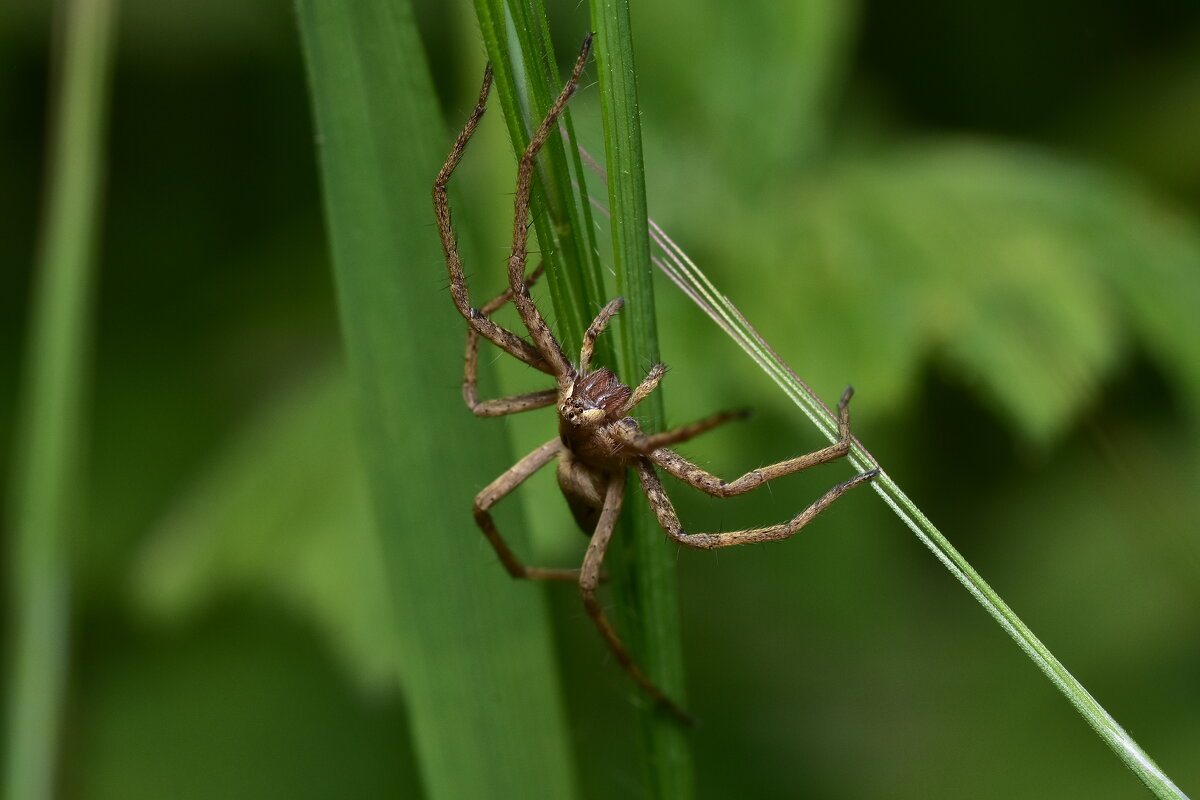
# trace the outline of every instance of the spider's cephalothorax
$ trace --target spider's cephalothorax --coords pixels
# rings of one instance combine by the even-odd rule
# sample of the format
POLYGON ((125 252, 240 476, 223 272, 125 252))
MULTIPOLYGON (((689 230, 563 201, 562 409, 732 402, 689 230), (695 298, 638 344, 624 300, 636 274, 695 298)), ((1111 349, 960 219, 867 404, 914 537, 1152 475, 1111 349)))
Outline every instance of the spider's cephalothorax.
POLYGON ((602 368, 575 379, 563 388, 558 406, 560 439, 564 449, 558 460, 557 475, 558 483, 581 530, 589 537, 594 530, 603 506, 605 488, 614 474, 628 469, 630 452, 625 446, 634 433, 641 434, 636 421, 622 415, 634 392, 621 382, 612 371, 602 368))
POLYGON ((657 363, 636 387, 625 386, 610 369, 590 369, 595 342, 624 302, 618 297, 603 308, 585 333, 578 365, 571 364, 528 292, 541 274, 541 266, 526 275, 529 206, 534 161, 579 81, 592 45, 588 35, 567 84, 532 137, 518 168, 512 249, 508 262, 509 289, 479 309, 472 307, 452 225, 447 194, 447 184, 483 114, 493 75, 488 66, 477 106, 456 141, 434 184, 434 205, 455 304, 468 323, 463 399, 478 416, 499 416, 556 405, 560 433, 528 455, 479 493, 474 501, 474 518, 509 573, 515 578, 577 581, 587 611, 619 662, 657 703, 683 721, 691 718, 641 671, 612 627, 596 597, 603 562, 623 500, 629 469, 634 469, 655 516, 669 538, 688 547, 708 549, 791 537, 846 491, 873 478, 879 469, 867 471, 831 488, 792 519, 773 526, 717 533, 685 532, 658 477, 657 468, 714 497, 729 497, 753 490, 767 481, 846 456, 851 444, 848 405, 853 390, 845 390, 837 407, 838 440, 825 448, 747 473, 728 482, 700 468, 668 448, 744 414, 726 411, 675 429, 647 435, 629 414, 660 383, 666 368, 657 363), (489 509, 534 473, 556 459, 558 482, 578 524, 592 538, 580 569, 529 568, 513 553, 497 529, 489 509), (475 386, 480 335, 533 368, 555 377, 556 387, 504 398, 479 401, 475 386), (533 343, 491 321, 490 314, 512 301, 533 343))
POLYGON ((614 421, 614 415, 619 414, 632 394, 632 390, 620 382, 612 371, 602 368, 583 376, 576 376, 563 393, 559 407, 559 413, 562 421, 561 428, 565 441, 576 433, 585 433, 603 424, 614 421))

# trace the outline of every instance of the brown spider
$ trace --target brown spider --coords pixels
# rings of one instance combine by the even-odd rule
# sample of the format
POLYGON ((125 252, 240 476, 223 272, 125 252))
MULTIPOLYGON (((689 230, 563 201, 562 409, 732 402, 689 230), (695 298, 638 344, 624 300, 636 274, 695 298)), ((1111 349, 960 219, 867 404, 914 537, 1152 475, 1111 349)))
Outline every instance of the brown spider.
POLYGON ((750 472, 734 480, 725 482, 667 448, 745 414, 726 411, 670 431, 646 434, 628 413, 659 385, 666 367, 656 363, 635 389, 622 384, 612 371, 590 365, 596 340, 624 303, 619 297, 605 305, 585 333, 578 366, 571 364, 528 292, 542 271, 541 265, 526 277, 530 195, 534 161, 579 82, 592 45, 589 33, 569 79, 529 143, 520 162, 516 187, 513 242, 508 264, 509 289, 480 309, 472 308, 452 226, 446 186, 482 116, 493 77, 488 65, 477 105, 454 144, 433 186, 434 206, 455 305, 469 323, 463 391, 465 403, 477 416, 500 416, 556 405, 559 434, 526 456, 478 494, 474 502, 475 520, 513 578, 578 582, 586 610, 620 663, 654 700, 683 721, 691 718, 652 683, 630 656, 595 596, 603 562, 622 503, 629 469, 634 468, 661 527, 671 539, 689 547, 706 549, 783 539, 793 535, 846 491, 876 476, 878 469, 865 472, 829 490, 789 522, 767 527, 719 533, 686 533, 655 471, 655 465, 706 494, 724 498, 748 492, 773 479, 846 456, 851 444, 848 405, 853 389, 847 388, 838 405, 839 441, 820 450, 750 472), (579 526, 591 537, 581 569, 552 569, 526 566, 511 550, 496 528, 489 510, 534 473, 557 457, 557 480, 579 526), (478 400, 476 385, 479 335, 529 365, 556 378, 555 388, 491 400, 478 400), (530 335, 532 344, 490 320, 489 315, 511 300, 530 335))

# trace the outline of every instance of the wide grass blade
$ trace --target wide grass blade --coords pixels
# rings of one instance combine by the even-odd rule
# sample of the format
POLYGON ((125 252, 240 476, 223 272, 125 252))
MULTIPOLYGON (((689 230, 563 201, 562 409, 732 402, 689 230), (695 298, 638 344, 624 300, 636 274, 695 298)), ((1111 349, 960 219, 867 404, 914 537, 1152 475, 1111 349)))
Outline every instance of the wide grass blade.
MULTIPOLYGON (((433 179, 453 137, 444 133, 410 5, 383 0, 343 3, 333 0, 299 0, 297 6, 319 137, 321 169, 346 350, 356 398, 370 492, 395 619, 404 644, 398 659, 425 788, 431 798, 574 797, 572 761, 541 593, 533 586, 513 585, 472 524, 471 495, 513 463, 502 440, 503 427, 474 419, 455 399, 461 378, 464 329, 445 290, 445 270, 429 200, 433 179)), ((506 507, 500 521, 519 550, 524 542, 506 507)))
POLYGON ((113 0, 76 0, 61 6, 62 35, 55 53, 56 94, 51 103, 53 124, 44 221, 30 322, 8 525, 12 545, 9 586, 12 609, 5 794, 11 800, 43 800, 55 795, 54 782, 68 660, 70 536, 82 496, 77 480, 83 439, 81 403, 84 390, 104 148, 115 7, 113 0))

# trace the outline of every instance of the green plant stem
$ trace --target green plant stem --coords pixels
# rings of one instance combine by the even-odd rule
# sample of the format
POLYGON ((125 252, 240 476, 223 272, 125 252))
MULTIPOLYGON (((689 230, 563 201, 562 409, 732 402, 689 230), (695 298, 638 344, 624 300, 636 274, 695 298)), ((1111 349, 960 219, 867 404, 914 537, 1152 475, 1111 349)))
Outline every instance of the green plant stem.
MULTIPOLYGON (((659 358, 635 65, 628 0, 592 0, 591 7, 605 143, 612 244, 618 288, 626 302, 620 326, 619 374, 634 383, 659 358)), ((614 543, 611 569, 619 598, 618 614, 633 654, 651 680, 678 704, 686 704, 675 558, 636 484, 628 490, 620 534, 614 543)), ((639 717, 653 797, 686 798, 693 795, 693 781, 686 729, 656 708, 644 707, 639 717)), ((661 392, 652 393, 637 410, 650 430, 662 430, 664 418, 661 392)))
POLYGON ((46 191, 46 212, 37 265, 15 457, 10 525, 12 547, 10 590, 13 615, 5 793, 12 800, 52 798, 68 659, 72 511, 83 500, 78 481, 83 436, 81 414, 91 315, 91 301, 107 110, 115 0, 75 0, 61 7, 63 32, 52 73, 59 77, 51 107, 53 124, 46 191))
MULTIPOLYGON (((885 472, 876 483, 876 491, 918 538, 985 609, 1062 693, 1089 725, 1155 795, 1163 800, 1187 800, 1184 794, 1103 707, 1099 704, 952 545, 885 472)), ((851 458, 860 468, 875 461, 856 443, 851 458)))

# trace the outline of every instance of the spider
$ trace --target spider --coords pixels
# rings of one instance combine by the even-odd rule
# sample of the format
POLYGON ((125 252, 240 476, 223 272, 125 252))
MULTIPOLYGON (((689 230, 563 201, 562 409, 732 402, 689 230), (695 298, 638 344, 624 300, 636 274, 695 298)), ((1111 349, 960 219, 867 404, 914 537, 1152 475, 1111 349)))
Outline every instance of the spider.
POLYGON ((635 470, 657 520, 669 538, 687 547, 707 549, 789 538, 848 490, 873 478, 879 470, 866 471, 832 488, 788 522, 766 527, 718 533, 689 533, 682 526, 658 476, 656 467, 711 496, 725 498, 746 493, 773 479, 846 456, 851 442, 848 408, 853 389, 847 387, 837 407, 839 440, 822 449, 749 472, 732 481, 720 479, 667 448, 746 414, 725 411, 678 428, 656 433, 644 433, 630 412, 656 388, 666 371, 657 363, 634 389, 623 384, 611 370, 591 365, 596 340, 625 302, 619 296, 606 304, 585 332, 577 366, 570 362, 531 297, 530 287, 542 273, 542 265, 526 275, 531 183, 535 159, 578 84, 590 52, 592 36, 587 36, 569 79, 536 130, 519 163, 515 201, 513 241, 508 264, 509 289, 479 309, 472 306, 451 220, 447 186, 483 114, 493 78, 490 63, 486 69, 478 101, 435 180, 433 192, 435 212, 450 280, 450 292, 457 309, 468 322, 463 391, 464 402, 475 415, 492 418, 555 405, 558 419, 558 434, 513 465, 474 498, 474 519, 512 578, 577 582, 587 612, 617 660, 654 701, 683 722, 692 718, 649 679, 639 667, 608 620, 595 594, 626 489, 628 470, 635 470), (536 472, 557 458, 557 481, 578 524, 591 539, 580 569, 557 569, 526 566, 509 547, 493 520, 490 509, 536 472), (555 377, 555 388, 480 401, 477 390, 478 343, 481 336, 531 367, 555 377), (532 342, 491 321, 490 314, 512 301, 532 342))

